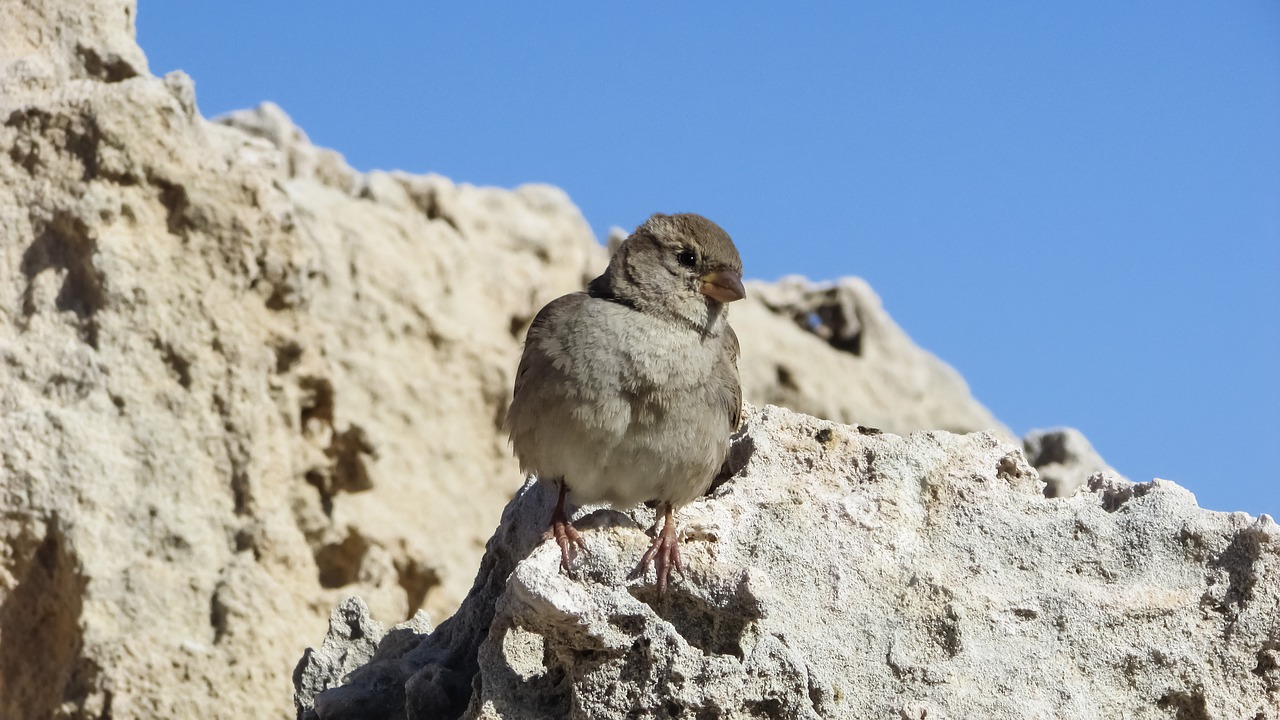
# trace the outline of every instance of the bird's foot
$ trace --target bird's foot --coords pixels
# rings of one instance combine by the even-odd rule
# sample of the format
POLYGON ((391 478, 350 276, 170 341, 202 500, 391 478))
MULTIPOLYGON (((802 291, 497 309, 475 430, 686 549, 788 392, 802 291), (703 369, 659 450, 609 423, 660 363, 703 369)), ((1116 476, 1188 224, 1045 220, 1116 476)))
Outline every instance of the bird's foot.
POLYGON ((569 572, 571 561, 576 550, 587 551, 587 546, 582 535, 567 518, 563 512, 559 512, 553 518, 550 527, 543 536, 544 541, 554 539, 561 550, 561 568, 565 573, 569 572))
POLYGON ((662 529, 654 538, 649 548, 642 557, 636 571, 638 575, 644 574, 651 562, 655 565, 657 577, 658 596, 664 595, 672 567, 683 576, 683 569, 678 544, 678 537, 671 507, 666 508, 665 520, 662 529))
POLYGON ((586 552, 587 548, 584 538, 576 529, 569 520, 564 508, 568 488, 562 478, 559 485, 558 501, 552 514, 550 527, 543 537, 544 541, 554 538, 561 551, 561 568, 565 573, 569 572, 574 549, 586 552))

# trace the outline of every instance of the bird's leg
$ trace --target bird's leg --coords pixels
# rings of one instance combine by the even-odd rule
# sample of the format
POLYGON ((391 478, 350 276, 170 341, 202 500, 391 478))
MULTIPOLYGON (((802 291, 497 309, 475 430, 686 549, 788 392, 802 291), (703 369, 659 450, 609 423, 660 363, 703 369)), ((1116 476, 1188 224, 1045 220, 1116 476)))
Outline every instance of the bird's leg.
POLYGON ((657 574, 658 594, 664 595, 672 566, 683 575, 683 570, 678 545, 678 538, 672 505, 665 504, 663 528, 654 538, 649 548, 643 556, 637 569, 641 573, 645 572, 650 562, 654 562, 657 574))
POLYGON ((567 485, 562 477, 559 483, 559 492, 557 504, 552 514, 548 531, 543 535, 543 540, 554 539, 560 548, 561 552, 561 568, 564 572, 568 573, 572 554, 571 547, 586 551, 586 544, 581 534, 577 531, 569 520, 564 508, 567 491, 567 485))

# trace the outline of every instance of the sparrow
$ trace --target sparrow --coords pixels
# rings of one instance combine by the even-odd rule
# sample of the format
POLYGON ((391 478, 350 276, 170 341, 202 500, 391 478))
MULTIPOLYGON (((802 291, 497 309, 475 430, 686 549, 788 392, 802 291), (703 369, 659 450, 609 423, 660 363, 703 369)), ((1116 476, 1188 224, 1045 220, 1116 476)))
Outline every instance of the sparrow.
POLYGON ((636 569, 642 574, 655 562, 659 595, 665 593, 672 567, 682 573, 675 512, 707 491, 726 457, 732 435, 742 421, 741 389, 737 364, 739 341, 727 321, 727 305, 745 297, 740 256, 728 233, 700 214, 653 214, 619 245, 604 273, 592 281, 586 290, 556 298, 540 310, 529 327, 505 426, 523 471, 560 487, 545 539, 556 541, 561 551, 561 569, 568 572, 572 548, 587 549, 565 512, 567 494, 578 504, 606 504, 624 508, 656 500, 663 523, 636 569))

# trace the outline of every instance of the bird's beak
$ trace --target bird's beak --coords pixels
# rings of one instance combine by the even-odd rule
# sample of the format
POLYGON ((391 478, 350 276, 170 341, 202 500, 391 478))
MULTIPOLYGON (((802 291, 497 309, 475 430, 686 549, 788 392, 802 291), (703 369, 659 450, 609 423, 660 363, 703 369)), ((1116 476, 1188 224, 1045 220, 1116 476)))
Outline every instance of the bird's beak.
POLYGON ((746 293, 739 273, 729 269, 722 269, 703 275, 701 281, 700 292, 705 295, 722 303, 728 303, 745 298, 746 293))

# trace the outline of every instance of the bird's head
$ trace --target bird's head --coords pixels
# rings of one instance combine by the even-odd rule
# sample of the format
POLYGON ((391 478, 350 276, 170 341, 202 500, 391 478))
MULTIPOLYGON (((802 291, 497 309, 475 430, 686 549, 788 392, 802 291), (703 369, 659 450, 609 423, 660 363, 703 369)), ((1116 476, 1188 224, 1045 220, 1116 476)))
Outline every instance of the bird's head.
POLYGON ((593 294, 608 295, 633 305, 641 311, 675 315, 703 328, 723 317, 723 305, 745 297, 740 256, 729 235, 715 223, 697 214, 687 213, 668 215, 658 213, 648 218, 620 245, 604 275, 591 284, 593 294))

